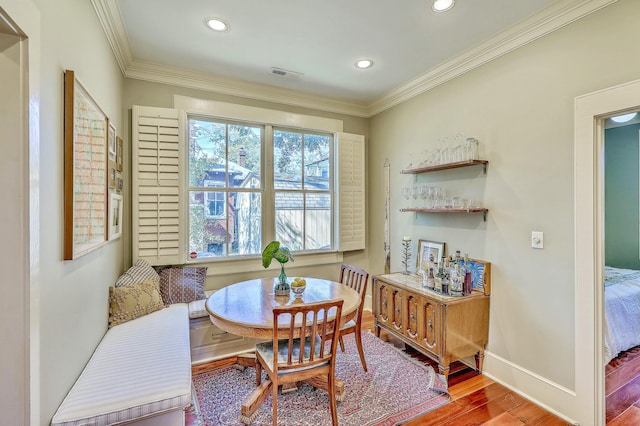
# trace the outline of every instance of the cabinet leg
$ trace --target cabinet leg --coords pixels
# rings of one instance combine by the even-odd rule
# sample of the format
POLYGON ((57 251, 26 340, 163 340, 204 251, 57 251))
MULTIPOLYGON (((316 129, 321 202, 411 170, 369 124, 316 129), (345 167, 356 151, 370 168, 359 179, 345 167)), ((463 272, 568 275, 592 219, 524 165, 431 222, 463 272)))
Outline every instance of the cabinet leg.
POLYGON ((482 371, 484 359, 484 351, 480 351, 475 355, 476 367, 478 372, 481 373, 482 371))
POLYGON ((449 364, 444 365, 439 363, 438 366, 438 373, 444 376, 447 381, 450 369, 449 364))
POLYGON ((376 323, 374 326, 374 328, 376 337, 380 338, 380 333, 381 329, 376 323))

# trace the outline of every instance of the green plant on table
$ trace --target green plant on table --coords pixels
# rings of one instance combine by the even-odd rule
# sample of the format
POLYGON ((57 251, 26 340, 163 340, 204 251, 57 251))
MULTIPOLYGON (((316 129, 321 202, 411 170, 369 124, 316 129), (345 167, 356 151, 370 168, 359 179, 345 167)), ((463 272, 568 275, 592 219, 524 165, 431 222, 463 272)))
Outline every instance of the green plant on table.
POLYGON ((284 264, 290 261, 293 262, 294 260, 293 256, 289 249, 281 246, 279 241, 271 241, 264 249, 262 253, 262 263, 264 268, 268 268, 273 260, 274 259, 280 263, 281 270, 275 290, 287 290, 290 288, 287 282, 287 277, 284 270, 284 264))

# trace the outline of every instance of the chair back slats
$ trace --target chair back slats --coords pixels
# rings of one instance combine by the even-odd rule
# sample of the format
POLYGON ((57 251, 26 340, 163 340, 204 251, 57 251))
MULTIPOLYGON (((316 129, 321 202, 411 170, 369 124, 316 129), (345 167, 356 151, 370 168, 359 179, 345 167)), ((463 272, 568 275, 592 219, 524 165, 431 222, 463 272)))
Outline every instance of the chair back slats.
POLYGON ((332 300, 325 302, 311 303, 273 309, 274 331, 277 330, 281 332, 274 332, 273 339, 274 356, 273 363, 273 371, 307 367, 327 362, 331 359, 335 351, 339 333, 339 320, 342 314, 343 300, 332 300), (286 347, 286 361, 279 363, 277 353, 286 347), (286 338, 282 337, 281 319, 288 324, 286 338), (327 341, 331 341, 331 349, 326 347, 327 341), (284 319, 288 314, 289 320, 284 319))
POLYGON ((343 284, 348 286, 357 292, 361 298, 358 310, 358 316, 360 315, 364 306, 365 294, 366 292, 369 274, 361 268, 346 264, 341 264, 340 281, 343 284))

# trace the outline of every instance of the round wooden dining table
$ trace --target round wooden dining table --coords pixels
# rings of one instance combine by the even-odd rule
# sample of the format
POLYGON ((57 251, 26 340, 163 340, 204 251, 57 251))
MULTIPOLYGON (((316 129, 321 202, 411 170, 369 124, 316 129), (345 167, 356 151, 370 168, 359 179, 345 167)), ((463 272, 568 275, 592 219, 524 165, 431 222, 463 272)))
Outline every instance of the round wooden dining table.
MULTIPOLYGON (((216 291, 207 300, 205 306, 212 323, 227 332, 241 336, 262 339, 273 339, 273 308, 280 306, 289 306, 301 303, 311 303, 339 299, 343 300, 341 324, 345 324, 356 315, 360 300, 360 295, 348 286, 328 280, 313 278, 306 278, 306 288, 301 297, 297 297, 291 292, 289 296, 276 296, 274 290, 274 278, 262 278, 236 283, 216 291)), ((244 401, 241 408, 240 420, 246 424, 251 423, 258 408, 269 394, 271 383, 268 379, 263 381, 244 401)), ((252 355, 239 355, 236 362, 240 365, 254 367, 256 360, 252 355)), ((326 390, 328 386, 327 379, 317 377, 304 381, 314 386, 326 390)), ((335 379, 336 399, 341 402, 344 398, 344 384, 341 380, 335 379)), ((282 329, 283 335, 289 331, 289 325, 282 329)))
MULTIPOLYGON (((287 296, 274 296, 274 278, 265 278, 246 281, 230 285, 214 292, 207 300, 205 305, 212 322, 221 329, 230 333, 246 337, 265 339, 272 339, 273 327, 273 308, 280 306, 289 306, 301 303, 321 302, 336 299, 343 300, 341 323, 344 324, 354 317, 360 302, 360 296, 356 291, 345 285, 333 281, 315 278, 306 278, 306 288, 301 297, 296 298, 292 292, 287 296)), ((285 325, 283 330, 288 330, 288 325, 285 325)))

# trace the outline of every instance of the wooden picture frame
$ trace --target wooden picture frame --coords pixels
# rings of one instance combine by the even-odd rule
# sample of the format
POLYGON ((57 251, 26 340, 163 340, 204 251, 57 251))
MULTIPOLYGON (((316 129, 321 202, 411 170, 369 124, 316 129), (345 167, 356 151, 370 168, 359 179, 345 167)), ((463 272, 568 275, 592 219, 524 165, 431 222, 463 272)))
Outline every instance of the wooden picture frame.
POLYGON ((64 254, 64 260, 73 260, 100 247, 106 243, 108 233, 106 216, 107 210, 107 178, 106 180, 108 124, 107 116, 97 103, 75 77, 75 73, 67 69, 64 74, 64 254))
POLYGON ((123 168, 123 141, 120 137, 116 137, 116 157, 115 161, 117 170, 121 172, 122 172, 123 168))
POLYGON ((482 292, 486 295, 490 295, 491 291, 491 263, 487 261, 475 259, 467 259, 470 266, 472 273, 472 290, 482 292))
POLYGON ((123 199, 122 195, 119 194, 114 191, 110 191, 109 212, 109 240, 114 240, 120 238, 122 233, 123 199))
POLYGON ((108 120, 108 138, 107 142, 108 144, 109 160, 115 162, 116 160, 117 149, 116 130, 111 120, 108 120))
POLYGON ((445 254, 446 242, 437 242, 420 239, 418 242, 418 254, 416 262, 416 273, 420 273, 421 269, 426 273, 435 275, 442 261, 442 258, 445 254))
POLYGON ((116 181, 117 173, 117 167, 115 162, 111 160, 108 160, 108 166, 107 170, 108 176, 108 188, 111 189, 115 189, 117 185, 117 179, 116 181))

